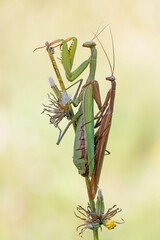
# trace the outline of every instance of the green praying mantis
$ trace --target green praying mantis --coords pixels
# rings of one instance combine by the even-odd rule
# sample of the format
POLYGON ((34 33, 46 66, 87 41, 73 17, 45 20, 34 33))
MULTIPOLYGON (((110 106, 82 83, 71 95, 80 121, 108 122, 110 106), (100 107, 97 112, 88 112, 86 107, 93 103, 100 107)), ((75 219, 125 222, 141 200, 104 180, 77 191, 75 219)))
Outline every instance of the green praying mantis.
MULTIPOLYGON (((78 67, 74 72, 82 73, 82 69, 85 70, 89 64, 90 69, 88 78, 85 85, 82 90, 80 96, 72 101, 73 106, 77 106, 80 104, 78 111, 73 118, 62 135, 59 139, 57 143, 59 144, 66 131, 71 123, 76 122, 77 124, 75 140, 74 145, 74 150, 73 159, 74 163, 78 169, 80 174, 83 176, 87 176, 89 170, 89 175, 91 176, 93 172, 94 166, 94 106, 93 97, 98 104, 97 95, 93 95, 93 89, 90 83, 94 81, 95 75, 97 55, 97 51, 95 47, 96 45, 92 40, 83 44, 83 48, 84 47, 90 48, 91 56, 78 67)), ((77 76, 70 72, 71 66, 67 67, 70 60, 69 52, 73 53, 73 50, 71 51, 72 48, 76 49, 74 45, 75 38, 70 49, 66 51, 66 43, 63 39, 62 44, 62 55, 65 59, 66 62, 62 61, 66 74, 66 76, 69 81, 73 81, 77 76)))
MULTIPOLYGON (((86 86, 82 92, 80 97, 71 103, 76 106, 81 102, 78 112, 73 116, 71 121, 62 135, 58 139, 57 144, 59 144, 66 131, 71 123, 76 123, 77 127, 76 133, 75 144, 74 144, 76 149, 74 152, 74 162, 82 176, 86 176, 88 171, 85 166, 89 167, 89 172, 91 177, 94 167, 94 111, 93 98, 95 97, 96 102, 99 104, 99 102, 96 95, 93 96, 93 91, 90 82, 94 81, 96 67, 97 51, 95 47, 97 45, 92 41, 84 43, 83 46, 84 47, 90 48, 91 52, 91 56, 86 60, 75 70, 71 73, 74 58, 77 45, 77 41, 76 38, 69 38, 65 40, 62 39, 56 40, 50 43, 51 44, 46 44, 48 52, 57 75, 58 80, 60 79, 59 74, 57 74, 57 69, 59 69, 55 66, 55 62, 53 58, 54 51, 52 46, 57 43, 61 42, 62 57, 61 61, 65 71, 67 79, 72 82, 74 80, 85 70, 88 65, 90 66, 90 70, 88 78, 86 82, 86 86), (83 150, 81 148, 81 142, 77 139, 79 139, 78 134, 82 134, 80 130, 82 124, 85 129, 85 139, 86 139, 84 148, 87 152, 84 157, 83 150), (68 50, 67 42, 72 40, 72 44, 68 50), (83 106, 81 105, 83 101, 83 106)), ((66 89, 62 85, 60 81, 61 88, 62 90, 66 89)), ((55 106, 55 101, 50 100, 55 106)), ((53 120, 52 116, 49 120, 53 120)), ((49 111, 52 112, 51 108, 49 111)), ((93 85, 96 86, 96 84, 93 85)))

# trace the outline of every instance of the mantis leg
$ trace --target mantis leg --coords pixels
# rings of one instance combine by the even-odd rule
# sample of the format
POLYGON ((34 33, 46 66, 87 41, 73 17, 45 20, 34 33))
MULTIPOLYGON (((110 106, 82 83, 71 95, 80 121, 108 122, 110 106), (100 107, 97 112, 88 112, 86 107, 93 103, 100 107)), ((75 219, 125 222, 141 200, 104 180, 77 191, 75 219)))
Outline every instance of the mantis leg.
POLYGON ((66 127, 62 133, 61 135, 61 131, 59 136, 56 144, 59 145, 59 144, 67 131, 69 129, 70 125, 77 121, 77 120, 81 115, 80 111, 79 113, 78 111, 69 123, 68 123, 66 127))
MULTIPOLYGON (((79 68, 78 66, 73 72, 72 69, 73 63, 77 46, 77 38, 73 37, 70 37, 65 40, 63 39, 59 39, 52 42, 46 44, 48 53, 51 60, 53 66, 55 70, 55 72, 57 71, 57 67, 55 64, 55 60, 53 56, 54 52, 54 48, 58 46, 61 46, 61 60, 67 79, 71 82, 75 80, 87 67, 90 61, 90 58, 89 58, 80 64, 79 68), (59 43, 60 41, 60 44, 56 46, 50 47, 56 43, 59 43), (73 41, 72 42, 69 48, 68 46, 68 42, 71 41, 73 41)), ((61 77, 59 78, 60 73, 56 73, 62 89, 64 89, 64 85, 61 81, 61 77)))
POLYGON ((110 98, 110 89, 109 92, 108 92, 104 103, 100 110, 96 115, 94 119, 98 119, 95 125, 95 128, 99 127, 101 123, 102 117, 103 119, 104 112, 106 109, 108 105, 110 98))
MULTIPOLYGON (((56 144, 59 145, 59 144, 67 131, 71 124, 76 123, 77 119, 79 118, 81 114, 80 114, 78 110, 77 115, 76 113, 73 117, 72 115, 72 119, 67 125, 63 132, 63 134, 61 130, 56 144)), ((81 86, 83 81, 83 79, 78 80, 76 83, 75 82, 72 86, 79 82, 79 84, 74 97, 73 96, 73 101, 75 101, 75 99, 76 99, 81 86)), ((70 85, 69 89, 71 87, 70 85)))

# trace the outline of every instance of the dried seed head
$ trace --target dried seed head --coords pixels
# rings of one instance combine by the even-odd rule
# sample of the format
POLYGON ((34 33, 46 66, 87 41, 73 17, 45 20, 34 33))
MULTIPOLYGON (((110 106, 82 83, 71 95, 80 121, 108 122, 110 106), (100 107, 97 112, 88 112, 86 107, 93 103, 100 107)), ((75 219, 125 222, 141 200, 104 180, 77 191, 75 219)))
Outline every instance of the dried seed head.
MULTIPOLYGON (((77 215, 75 212, 76 217, 77 217, 83 221, 83 224, 82 224, 77 227, 77 229, 81 229, 79 235, 82 236, 83 232, 88 229, 94 230, 100 228, 102 228, 102 224, 103 225, 108 229, 110 230, 115 228, 118 225, 116 224, 120 224, 124 223, 124 220, 122 218, 122 222, 118 222, 114 220, 110 219, 114 216, 119 212, 122 210, 118 208, 115 209, 116 205, 108 209, 108 211, 104 214, 97 214, 97 211, 91 209, 91 205, 90 207, 89 203, 87 209, 84 209, 83 207, 79 205, 77 208, 78 211, 80 215, 77 215)), ((101 195, 101 192, 100 190, 99 193, 101 195)))

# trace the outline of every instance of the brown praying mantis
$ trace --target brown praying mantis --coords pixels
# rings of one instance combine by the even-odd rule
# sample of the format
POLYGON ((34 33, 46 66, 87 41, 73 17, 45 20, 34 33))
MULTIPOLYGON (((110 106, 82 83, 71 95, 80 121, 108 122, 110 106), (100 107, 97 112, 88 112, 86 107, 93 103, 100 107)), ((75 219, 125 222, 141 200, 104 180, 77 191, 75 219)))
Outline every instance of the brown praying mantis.
POLYGON ((111 71, 111 76, 105 78, 109 81, 111 82, 111 87, 106 96, 104 103, 101 108, 99 113, 97 114, 96 119, 98 116, 98 119, 95 125, 95 128, 99 127, 95 135, 95 150, 94 161, 95 165, 92 177, 91 176, 91 181, 89 195, 90 193, 90 199, 94 199, 97 192, 101 171, 105 154, 109 135, 111 126, 112 117, 114 106, 116 87, 116 83, 115 81, 116 79, 113 74, 114 74, 115 64, 115 58, 114 47, 113 38, 111 30, 110 31, 112 43, 113 57, 113 66, 112 66, 107 53, 97 35, 97 37, 96 37, 100 44, 107 58, 111 71))

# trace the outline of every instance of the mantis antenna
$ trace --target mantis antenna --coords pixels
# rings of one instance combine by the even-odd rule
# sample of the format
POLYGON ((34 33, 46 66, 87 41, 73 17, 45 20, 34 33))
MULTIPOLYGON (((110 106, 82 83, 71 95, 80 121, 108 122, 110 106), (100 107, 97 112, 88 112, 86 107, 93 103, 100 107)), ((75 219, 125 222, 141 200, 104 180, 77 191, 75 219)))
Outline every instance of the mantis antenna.
MULTIPOLYGON (((99 35, 98 32, 100 28, 101 24, 102 23, 100 23, 95 34, 96 36, 99 35)), ((93 41, 95 37, 93 37, 92 41, 93 41)), ((93 32, 92 31, 92 33, 93 33, 93 32)))
POLYGON ((110 24, 108 24, 103 28, 102 29, 99 33, 98 33, 100 26, 98 28, 96 32, 97 33, 92 32, 94 35, 93 39, 92 40, 92 41, 100 35, 110 24))
POLYGON ((113 76, 114 71, 115 67, 115 52, 114 47, 113 36, 110 28, 109 27, 110 31, 112 45, 112 49, 113 59, 113 64, 111 64, 111 62, 107 53, 99 38, 98 37, 98 36, 108 25, 106 26, 102 29, 98 35, 96 35, 94 32, 94 40, 96 37, 98 41, 107 59, 110 67, 112 76, 113 76))

